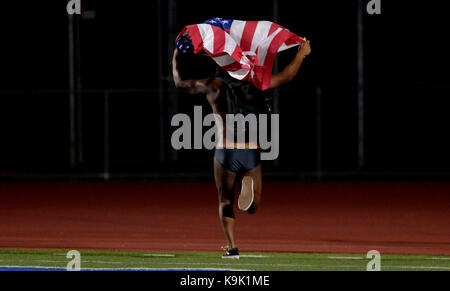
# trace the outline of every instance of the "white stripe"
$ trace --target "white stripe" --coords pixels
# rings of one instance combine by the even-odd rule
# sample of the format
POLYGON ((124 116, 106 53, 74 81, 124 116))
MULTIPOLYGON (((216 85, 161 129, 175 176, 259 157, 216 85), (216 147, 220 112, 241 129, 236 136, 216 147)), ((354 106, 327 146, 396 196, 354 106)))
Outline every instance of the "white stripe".
POLYGON ((232 77, 237 79, 240 80, 244 79, 248 74, 249 72, 249 70, 245 69, 240 69, 240 70, 233 72, 228 72, 231 77, 232 75, 232 77))
POLYGON ((230 55, 223 55, 225 56, 216 57, 212 59, 218 64, 218 65, 222 67, 227 66, 236 62, 230 55))
POLYGON ((225 43, 224 50, 228 55, 221 56, 219 57, 213 58, 216 63, 220 66, 223 67, 231 64, 237 61, 231 57, 237 45, 234 39, 227 33, 225 33, 225 43))
POLYGON ((333 257, 331 256, 327 258, 331 259, 344 260, 361 260, 364 258, 360 257, 333 257))
MULTIPOLYGON (((282 267, 331 267, 352 268, 359 267, 352 265, 335 265, 319 264, 315 265, 299 264, 288 264, 252 263, 235 263, 231 264, 223 263, 211 263, 203 262, 205 263, 183 262, 161 262, 155 264, 160 265, 187 265, 222 266, 259 266, 282 267)), ((383 265, 382 268, 387 269, 391 269, 395 268, 402 269, 423 269, 450 270, 450 267, 442 266, 407 266, 383 265)), ((13 267, 26 268, 32 267, 43 268, 63 268, 65 267, 30 266, 0 265, 0 267, 8 267, 15 268, 13 267)), ((122 263, 124 262, 101 262, 107 264, 115 264, 122 263)), ((101 263, 98 261, 93 261, 88 262, 95 263, 101 263)), ((26 261, 24 260, 14 260, 17 262, 26 261)), ((58 261, 59 263, 63 263, 65 261, 58 261)), ((9 260, 0 260, 1 261, 11 261, 9 260)), ((125 268, 128 269, 134 269, 132 268, 125 268)), ((40 261, 38 260, 32 260, 35 261, 40 261)), ((133 264, 136 265, 136 263, 133 264)))
MULTIPOLYGON (((340 265, 314 264, 316 265, 310 264, 281 264, 259 263, 234 263, 230 264, 224 263, 189 263, 191 262, 182 263, 175 262, 173 263, 158 263, 158 265, 201 265, 224 266, 258 266, 281 267, 316 267, 347 268, 357 268, 360 266, 350 265, 340 265)), ((390 268, 407 269, 435 269, 450 270, 450 267, 436 266, 390 266, 384 265, 381 267, 385 269, 387 268, 392 269, 390 268)))
POLYGON ((278 52, 281 52, 285 50, 289 49, 293 47, 301 45, 299 44, 301 43, 297 43, 287 46, 284 42, 279 49, 278 52))
POLYGON ((450 270, 450 267, 438 266, 382 266, 382 268, 386 269, 387 268, 389 269, 393 268, 406 269, 428 269, 433 270, 431 269, 438 270, 450 270))
MULTIPOLYGON (((174 270, 202 270, 209 271, 207 270, 220 271, 249 271, 251 270, 239 269, 234 269, 226 268, 228 269, 220 268, 169 268, 171 267, 165 268, 138 268, 132 267, 130 268, 82 268, 80 269, 86 271, 93 270, 97 271, 106 270, 118 270, 116 271, 125 270, 143 270, 141 271, 150 270, 169 270, 167 269, 174 270)), ((27 268, 44 270, 45 269, 66 269, 68 268, 63 267, 59 267, 37 266, 0 266, 2 268, 27 268)))
POLYGON ((235 49, 237 45, 236 40, 235 40, 227 33, 225 33, 225 44, 224 51, 228 53, 230 55, 232 55, 235 50, 235 49))
POLYGON ((175 255, 171 254, 144 254, 141 256, 148 257, 175 257, 175 255))
POLYGON ((261 42, 267 38, 271 27, 272 26, 272 22, 266 21, 259 21, 256 28, 252 41, 251 47, 251 51, 256 52, 256 50, 261 42))
POLYGON ((432 260, 450 260, 450 258, 443 258, 437 257, 433 257, 431 258, 427 258, 425 259, 432 260))
POLYGON ((267 53, 269 48, 272 42, 276 35, 278 35, 282 30, 282 28, 278 28, 275 32, 270 35, 267 39, 262 42, 261 43, 258 48, 258 65, 263 66, 267 55, 267 53))
POLYGON ((0 266, 2 268, 31 268, 48 269, 65 269, 67 268, 61 267, 55 267, 39 266, 18 266, 12 265, 9 265, 5 266, 0 266))
POLYGON ((204 48, 211 53, 214 53, 214 33, 212 28, 211 25, 207 24, 199 24, 197 25, 202 37, 203 43, 204 48))
POLYGON ((240 44, 243 33, 245 27, 246 21, 238 20, 234 20, 231 26, 230 30, 230 34, 232 38, 236 41, 237 45, 241 46, 240 45, 240 44))

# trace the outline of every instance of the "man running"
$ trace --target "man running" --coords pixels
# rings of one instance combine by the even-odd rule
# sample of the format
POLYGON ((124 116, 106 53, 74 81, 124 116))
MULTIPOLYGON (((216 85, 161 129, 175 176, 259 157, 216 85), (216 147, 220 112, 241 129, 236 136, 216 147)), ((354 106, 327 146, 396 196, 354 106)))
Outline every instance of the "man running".
MULTIPOLYGON (((241 189, 238 201, 238 208, 250 214, 256 213, 261 202, 262 181, 260 153, 257 141, 247 140, 243 143, 227 138, 227 132, 241 130, 248 131, 248 129, 226 128, 226 121, 223 127, 216 121, 219 142, 216 148, 214 158, 214 175, 219 198, 219 216, 227 244, 224 248, 226 252, 221 258, 239 259, 239 252, 234 235, 235 225, 234 202, 236 185, 241 189)), ((172 65, 173 77, 176 87, 182 89, 191 94, 205 94, 214 114, 220 116, 225 122, 227 114, 261 114, 267 112, 267 105, 263 92, 255 87, 251 82, 238 80, 233 78, 221 68, 204 52, 194 53, 188 40, 180 38, 177 42, 187 42, 189 45, 178 45, 173 54, 172 65)), ((281 72, 272 75, 269 88, 276 88, 291 81, 297 75, 305 57, 311 53, 310 41, 306 41, 301 44, 295 57, 281 72)))

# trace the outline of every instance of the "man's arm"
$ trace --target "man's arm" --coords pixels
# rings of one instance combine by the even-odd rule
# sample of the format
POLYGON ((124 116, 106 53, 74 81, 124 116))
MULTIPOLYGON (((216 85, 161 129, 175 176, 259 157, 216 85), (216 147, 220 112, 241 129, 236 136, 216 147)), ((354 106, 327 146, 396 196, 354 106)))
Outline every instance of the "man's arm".
POLYGON ((302 64, 305 57, 311 53, 310 41, 307 40, 306 42, 302 43, 298 50, 297 54, 292 62, 284 68, 284 70, 279 73, 272 75, 271 84, 270 88, 276 88, 281 86, 293 80, 297 74, 302 64))
POLYGON ((176 87, 184 90, 191 94, 206 94, 208 89, 207 84, 208 79, 192 80, 182 80, 180 76, 177 68, 177 64, 176 57, 178 53, 178 52, 177 48, 176 50, 175 48, 172 60, 172 69, 174 82, 176 87))

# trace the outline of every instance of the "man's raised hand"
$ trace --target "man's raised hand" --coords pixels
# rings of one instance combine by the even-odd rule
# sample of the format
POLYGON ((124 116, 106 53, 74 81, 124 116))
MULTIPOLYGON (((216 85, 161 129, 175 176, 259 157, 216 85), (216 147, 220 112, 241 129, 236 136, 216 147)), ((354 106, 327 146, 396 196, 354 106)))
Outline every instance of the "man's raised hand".
POLYGON ((304 56, 306 56, 310 55, 311 51, 311 47, 310 42, 311 41, 307 40, 305 42, 301 44, 299 48, 298 53, 304 56))

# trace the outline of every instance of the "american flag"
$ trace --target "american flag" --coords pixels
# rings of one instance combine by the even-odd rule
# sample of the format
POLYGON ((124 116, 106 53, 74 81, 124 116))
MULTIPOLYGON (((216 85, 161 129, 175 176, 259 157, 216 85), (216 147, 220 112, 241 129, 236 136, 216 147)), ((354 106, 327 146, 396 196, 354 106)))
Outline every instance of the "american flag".
POLYGON ((183 28, 177 38, 177 48, 183 52, 193 49, 196 54, 203 49, 220 66, 234 78, 245 81, 246 80, 251 81, 259 90, 265 90, 270 88, 273 65, 277 53, 299 45, 306 40, 291 32, 287 29, 275 23, 267 21, 248 21, 218 18, 212 18, 201 24, 189 25, 183 28))

